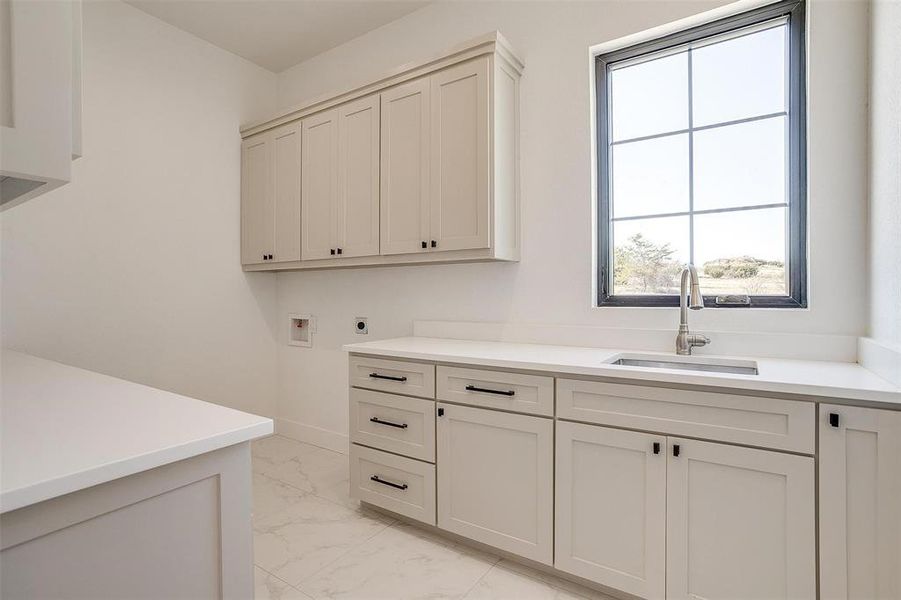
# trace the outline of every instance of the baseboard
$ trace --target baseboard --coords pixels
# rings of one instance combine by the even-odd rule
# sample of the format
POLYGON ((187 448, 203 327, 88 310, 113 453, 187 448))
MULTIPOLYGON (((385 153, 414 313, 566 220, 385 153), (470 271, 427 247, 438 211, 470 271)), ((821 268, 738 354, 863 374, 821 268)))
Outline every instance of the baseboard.
POLYGON ((292 439, 344 454, 349 454, 349 436, 283 418, 275 418, 275 433, 292 439))
POLYGON ((882 342, 866 337, 860 337, 858 343, 858 361, 860 365, 897 386, 901 386, 901 347, 896 346, 892 347, 882 342))

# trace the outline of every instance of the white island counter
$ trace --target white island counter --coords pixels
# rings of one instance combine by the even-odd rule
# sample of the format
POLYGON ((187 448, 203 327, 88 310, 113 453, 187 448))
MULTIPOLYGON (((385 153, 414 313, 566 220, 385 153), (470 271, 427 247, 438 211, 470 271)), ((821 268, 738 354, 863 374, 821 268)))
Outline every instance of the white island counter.
POLYGON ((252 597, 251 478, 249 441, 273 432, 272 420, 5 349, 2 356, 0 503, 2 534, 2 597, 9 598, 90 597, 252 597))

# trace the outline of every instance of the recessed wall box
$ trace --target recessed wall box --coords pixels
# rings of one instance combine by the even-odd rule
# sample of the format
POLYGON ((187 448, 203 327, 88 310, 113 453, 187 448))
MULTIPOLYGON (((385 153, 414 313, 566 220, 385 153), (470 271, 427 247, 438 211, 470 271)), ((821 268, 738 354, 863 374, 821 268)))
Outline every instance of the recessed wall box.
POLYGON ((289 314, 288 345, 306 347, 312 347, 312 334, 315 333, 315 322, 312 315, 296 314, 289 314))

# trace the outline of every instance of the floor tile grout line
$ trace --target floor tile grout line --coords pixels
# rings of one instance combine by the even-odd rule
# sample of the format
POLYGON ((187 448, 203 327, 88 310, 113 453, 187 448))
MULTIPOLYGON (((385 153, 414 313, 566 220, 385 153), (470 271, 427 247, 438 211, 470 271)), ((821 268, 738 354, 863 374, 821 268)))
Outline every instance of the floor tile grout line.
POLYGON ((384 526, 372 535, 357 543, 351 546, 344 552, 312 573, 300 580, 297 585, 292 586, 309 596, 301 586, 303 583, 307 582, 324 570, 349 554, 349 553, 365 544, 391 527, 392 524, 387 524, 382 522, 384 526))
POLYGON ((479 584, 489 573, 495 569, 500 562, 500 558, 496 562, 492 563, 489 567, 466 591, 461 597, 460 595, 461 600, 465 600, 479 584))
POLYGON ((312 596, 311 596, 296 586, 286 581, 262 566, 254 562, 254 567, 258 568, 270 576, 285 584, 290 588, 295 590, 308 597, 312 599, 312 596))

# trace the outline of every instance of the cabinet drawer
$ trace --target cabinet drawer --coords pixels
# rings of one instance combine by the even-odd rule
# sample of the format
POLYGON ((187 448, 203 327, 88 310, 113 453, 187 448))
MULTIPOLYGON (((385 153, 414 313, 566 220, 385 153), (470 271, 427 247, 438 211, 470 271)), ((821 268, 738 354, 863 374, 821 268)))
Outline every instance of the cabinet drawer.
POLYGON ((483 407, 503 409, 535 415, 554 416, 554 390, 552 377, 520 374, 488 370, 438 366, 436 377, 437 399, 483 407))
POLYGON ((413 398, 354 388, 350 390, 350 437, 353 442, 427 461, 434 462, 435 452, 435 401, 413 398))
POLYGON ((562 418, 679 435, 807 453, 813 454, 815 441, 815 407, 813 403, 721 393, 694 391, 565 379, 557 379, 557 416, 562 418))
POLYGON ((411 459, 352 444, 350 448, 350 478, 351 496, 360 500, 432 525, 436 525, 435 476, 435 466, 411 459))
POLYGON ((434 398, 435 386, 435 366, 430 364, 352 355, 349 359, 349 379, 352 386, 428 398, 434 398))

